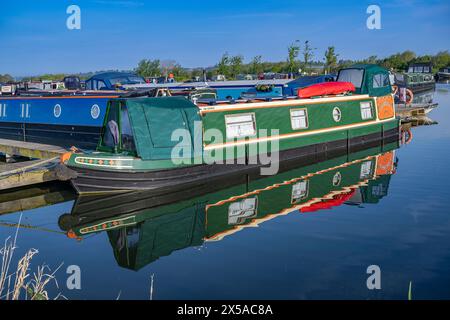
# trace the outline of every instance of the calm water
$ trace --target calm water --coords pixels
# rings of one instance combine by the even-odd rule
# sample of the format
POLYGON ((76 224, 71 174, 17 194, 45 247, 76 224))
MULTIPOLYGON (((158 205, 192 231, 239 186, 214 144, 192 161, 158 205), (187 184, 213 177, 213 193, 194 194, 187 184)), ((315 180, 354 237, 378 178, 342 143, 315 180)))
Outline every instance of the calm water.
POLYGON ((406 299, 410 280, 414 299, 450 299, 450 193, 449 189, 450 131, 450 85, 438 85, 434 99, 440 106, 429 115, 440 124, 413 128, 413 141, 395 150, 395 145, 371 149, 305 166, 288 168, 275 177, 247 181, 231 180, 208 187, 209 193, 178 194, 154 197, 145 195, 96 199, 77 199, 70 191, 60 187, 48 190, 36 189, 0 196, 0 241, 14 234, 15 228, 10 225, 18 222, 21 215, 23 228, 19 229, 17 258, 32 246, 40 251, 33 261, 32 267, 44 263, 55 269, 62 261, 64 265, 56 275, 61 288, 51 287, 51 294, 62 293, 69 299, 115 299, 120 294, 120 299, 149 299, 150 277, 154 275, 154 299, 233 299, 237 298, 270 299, 406 299), (81 270, 81 290, 68 290, 65 285, 68 265, 78 265, 81 270), (366 268, 377 264, 381 269, 381 290, 368 290, 366 268), (102 228, 109 231, 94 232, 102 228))

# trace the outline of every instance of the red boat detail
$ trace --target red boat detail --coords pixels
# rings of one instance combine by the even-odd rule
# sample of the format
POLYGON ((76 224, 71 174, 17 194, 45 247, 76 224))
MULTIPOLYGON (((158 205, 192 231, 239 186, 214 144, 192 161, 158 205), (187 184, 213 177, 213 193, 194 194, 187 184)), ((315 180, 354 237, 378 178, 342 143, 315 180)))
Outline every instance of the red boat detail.
POLYGON ((308 98, 316 96, 333 95, 341 94, 349 92, 354 92, 356 87, 350 82, 323 82, 325 83, 320 83, 308 86, 304 88, 298 89, 298 98, 308 98))
POLYGON ((304 207, 299 210, 301 213, 312 212, 325 209, 330 209, 333 207, 339 206, 350 199, 353 195, 354 194, 356 189, 354 189, 349 192, 337 195, 330 199, 323 200, 317 203, 314 203, 308 206, 304 207))

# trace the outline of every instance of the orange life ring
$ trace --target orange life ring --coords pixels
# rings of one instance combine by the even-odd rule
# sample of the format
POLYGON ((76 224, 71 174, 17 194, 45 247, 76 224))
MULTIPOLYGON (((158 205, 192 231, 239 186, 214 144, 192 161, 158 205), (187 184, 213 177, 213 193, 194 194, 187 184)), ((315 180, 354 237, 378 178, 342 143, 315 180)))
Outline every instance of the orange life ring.
POLYGON ((393 85, 392 87, 393 91, 393 95, 395 96, 398 92, 398 86, 397 85, 393 85))
POLYGON ((408 144, 412 141, 413 135, 410 128, 404 129, 403 127, 402 129, 402 144, 408 144), (407 139, 406 137, 407 135, 407 139))
POLYGON ((406 89, 406 95, 409 96, 409 100, 407 97, 406 101, 406 105, 407 104, 413 103, 412 102, 414 98, 413 92, 409 89, 406 89))

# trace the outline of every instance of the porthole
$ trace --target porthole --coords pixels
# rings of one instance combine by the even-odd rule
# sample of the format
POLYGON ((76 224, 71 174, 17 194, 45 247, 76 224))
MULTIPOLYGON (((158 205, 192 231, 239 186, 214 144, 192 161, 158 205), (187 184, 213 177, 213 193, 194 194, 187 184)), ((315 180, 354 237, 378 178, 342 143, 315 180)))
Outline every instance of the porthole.
POLYGON ((335 122, 339 122, 340 121, 342 116, 341 111, 338 107, 335 107, 332 112, 333 118, 335 122))
POLYGON ((100 115, 100 109, 98 105, 96 104, 94 104, 91 108, 91 117, 94 119, 98 119, 100 115))
POLYGON ((336 172, 336 173, 333 177, 332 184, 333 182, 333 186, 339 186, 341 183, 342 177, 340 173, 341 172, 336 172))
POLYGON ((58 118, 61 116, 62 110, 61 106, 58 104, 57 103, 54 107, 54 115, 57 119, 58 118))

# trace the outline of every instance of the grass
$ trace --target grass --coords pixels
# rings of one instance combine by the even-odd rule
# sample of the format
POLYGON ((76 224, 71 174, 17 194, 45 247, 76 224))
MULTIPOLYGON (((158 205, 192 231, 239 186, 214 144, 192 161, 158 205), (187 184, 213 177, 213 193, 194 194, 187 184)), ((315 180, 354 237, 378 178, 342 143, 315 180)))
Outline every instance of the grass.
MULTIPOLYGON (((31 262, 33 257, 38 254, 38 250, 33 248, 29 249, 18 261, 16 269, 12 271, 13 258, 17 245, 18 232, 19 228, 17 227, 16 232, 13 238, 9 237, 5 240, 3 247, 0 248, 1 261, 0 278, 0 300, 50 300, 46 288, 50 282, 54 282, 58 288, 58 284, 54 275, 62 265, 62 263, 53 273, 47 265, 38 266, 36 272, 31 273, 30 268, 31 262)), ((59 294, 55 298, 65 297, 59 294)), ((18 225, 20 225, 22 214, 19 219, 18 225)))
POLYGON ((408 300, 410 300, 411 302, 412 298, 412 281, 410 281, 409 284, 408 296, 408 300))

